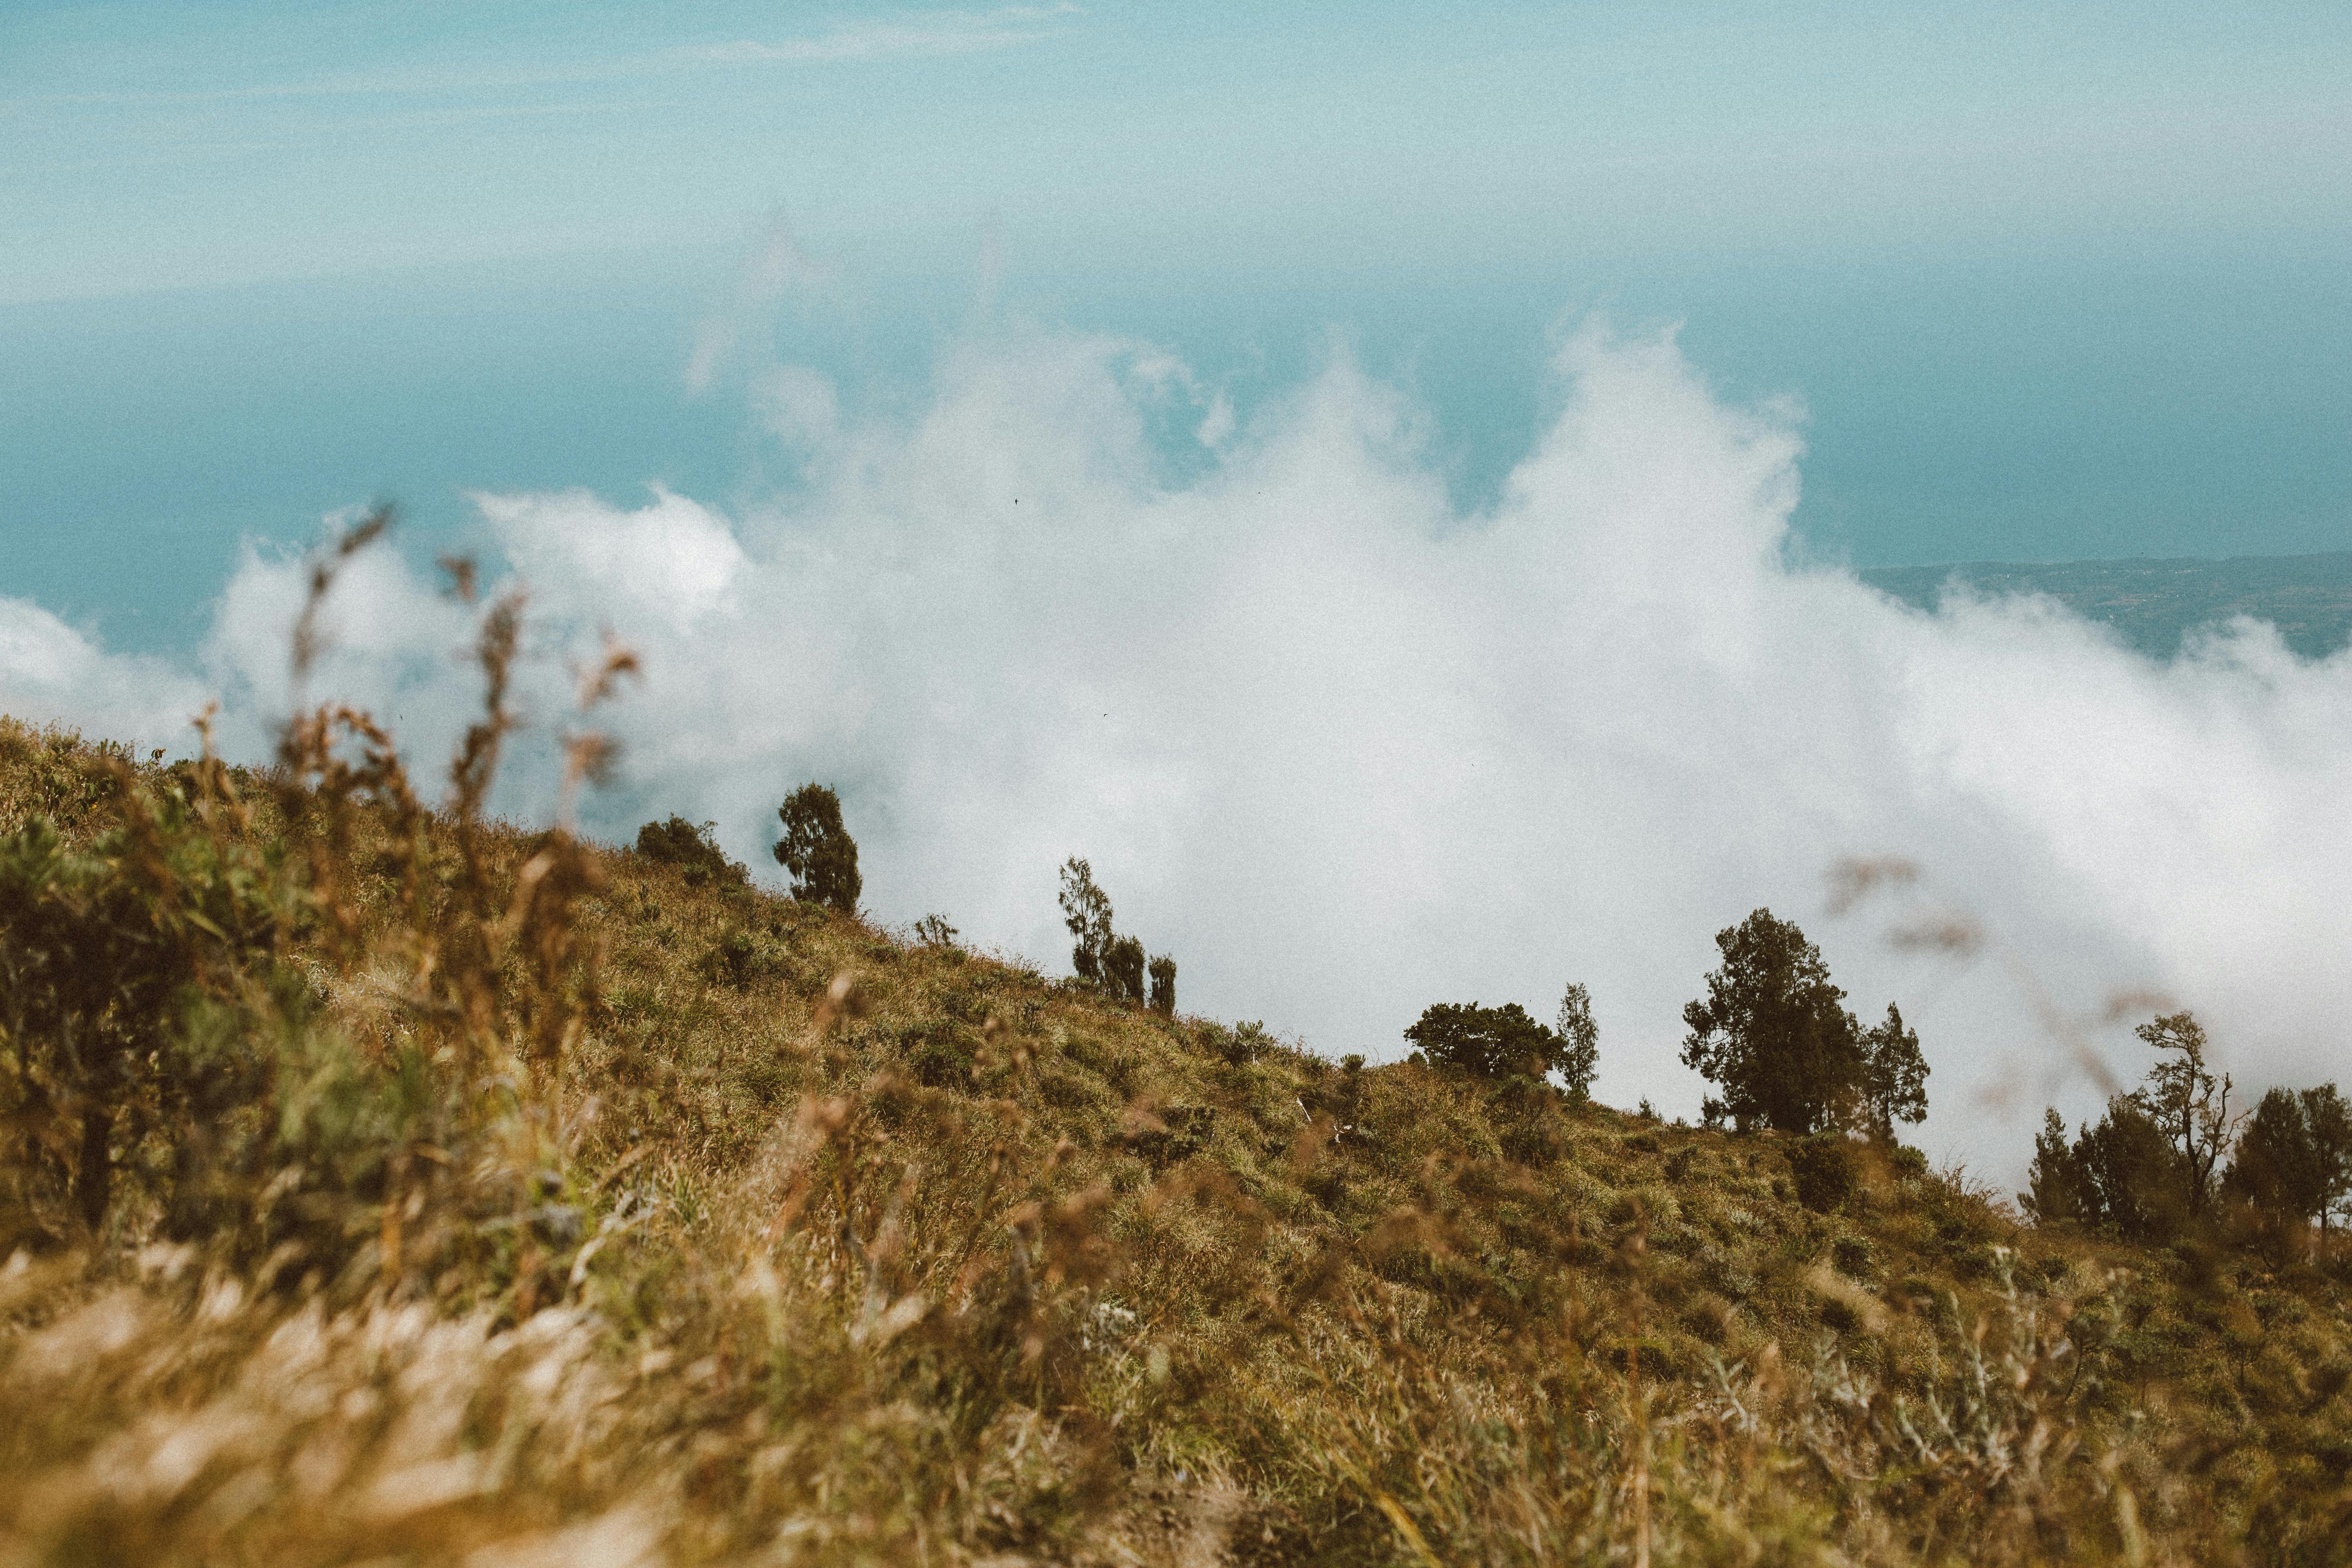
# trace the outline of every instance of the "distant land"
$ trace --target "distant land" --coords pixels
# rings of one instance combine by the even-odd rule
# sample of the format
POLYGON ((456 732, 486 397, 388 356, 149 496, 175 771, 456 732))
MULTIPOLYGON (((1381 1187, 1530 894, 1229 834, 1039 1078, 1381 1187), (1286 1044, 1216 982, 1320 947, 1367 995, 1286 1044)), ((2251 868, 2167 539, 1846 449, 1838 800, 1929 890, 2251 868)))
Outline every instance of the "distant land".
POLYGON ((2048 563, 1968 563, 1860 570, 1864 582, 1906 603, 1932 610, 1953 584, 1963 584, 1985 595, 2043 594, 2088 619, 2108 624, 2134 648, 2157 658, 2170 658, 2193 629, 2242 615, 2274 623, 2287 647, 2304 658, 2327 658, 2352 641, 2352 551, 2312 554, 2210 559, 2123 559, 2048 563))

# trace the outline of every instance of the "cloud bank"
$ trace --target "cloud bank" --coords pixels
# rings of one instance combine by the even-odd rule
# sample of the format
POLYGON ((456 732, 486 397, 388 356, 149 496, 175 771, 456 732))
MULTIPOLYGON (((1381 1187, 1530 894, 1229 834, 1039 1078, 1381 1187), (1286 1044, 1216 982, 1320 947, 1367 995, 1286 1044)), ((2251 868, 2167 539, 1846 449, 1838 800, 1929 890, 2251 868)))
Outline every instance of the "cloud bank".
MULTIPOLYGON (((806 368, 746 373, 800 479, 772 502, 730 511, 668 492, 632 507, 581 491, 478 497, 502 569, 529 584, 537 629, 529 700, 544 731, 562 721, 562 661, 609 625, 644 654, 646 681, 614 715, 626 777, 589 824, 614 838, 668 811, 715 820, 727 848, 766 875, 776 802, 811 776, 839 785, 879 917, 945 913, 971 940, 1064 967, 1054 869, 1070 853, 1088 856, 1127 929, 1179 958, 1186 1009, 1265 1020, 1328 1053, 1400 1054, 1400 1032, 1430 1002, 1519 1000, 1545 1017, 1568 980, 1587 982, 1602 1030, 1602 1098, 1694 1111, 1702 1086, 1678 1065, 1679 1012, 1714 961, 1712 933, 1763 904, 1806 925, 1865 1019, 1899 1001, 1934 1065, 1927 1147, 2014 1173, 2043 1099, 2086 1110, 2097 1091, 2052 1037, 2034 1000, 2090 1016, 2115 993, 2146 988, 2198 1009, 2242 1084, 2332 1077, 2352 1006, 2352 656, 2299 663, 2267 627, 2243 624, 2159 667, 2048 603, 1956 601, 1932 616, 1900 607, 1843 574, 1786 563, 1801 447, 1789 410, 1727 406, 1666 337, 1623 342, 1588 329, 1559 349, 1559 409, 1490 514, 1454 516, 1412 405, 1344 360, 1248 420, 1148 346, 1114 339, 1006 331, 950 352, 913 413, 861 422, 806 368), (1920 869, 1915 906, 1963 912, 1997 941, 1973 962, 1891 945, 1895 904, 1832 918, 1828 873, 1846 856, 1900 856, 1920 869)), ((301 587, 299 564, 247 553, 226 589, 200 672, 164 671, 108 655, 31 605, 0 601, 0 709, 163 742, 160 719, 218 692, 230 744, 258 752, 285 701, 284 647, 301 587)), ((457 734, 477 694, 459 663, 466 616, 389 552, 337 588, 338 644, 317 685, 388 713, 426 759, 457 734)), ((510 772, 503 809, 545 814, 554 770, 510 772)), ((2095 1037, 2126 1080, 2142 1069, 2124 1027, 2095 1037)))

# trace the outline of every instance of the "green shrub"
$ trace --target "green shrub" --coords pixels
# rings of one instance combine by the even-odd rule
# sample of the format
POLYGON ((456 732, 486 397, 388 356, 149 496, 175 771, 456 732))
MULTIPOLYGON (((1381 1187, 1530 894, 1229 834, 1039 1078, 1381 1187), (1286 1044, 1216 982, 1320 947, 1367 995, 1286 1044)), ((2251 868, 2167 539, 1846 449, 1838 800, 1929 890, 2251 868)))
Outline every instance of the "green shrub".
POLYGON ((1806 1207, 1821 1213, 1830 1213, 1843 1206, 1854 1193, 1860 1183, 1860 1162, 1851 1142, 1840 1133, 1822 1133, 1790 1144, 1787 1154, 1797 1198, 1806 1207))
POLYGON ((1232 1066, 1244 1066, 1255 1060, 1262 1052, 1273 1044, 1273 1037, 1260 1022, 1252 1021, 1229 1026, 1214 1022, 1202 1024, 1197 1034, 1202 1045, 1212 1054, 1232 1066))
POLYGON ((116 760, 99 758, 89 764, 116 778, 106 793, 125 818, 79 850, 68 847, 47 818, 37 816, 0 841, 0 1029, 13 1047, 5 1086, 7 1121, 40 1156, 18 1169, 6 1229, 38 1236, 64 1197, 86 1228, 104 1221, 128 1138, 173 1151, 160 1194, 167 1209, 201 1200, 241 1107, 263 1103, 276 1087, 271 1059, 237 1019, 253 1006, 299 1005, 310 988, 277 958, 298 910, 281 868, 219 830, 219 816, 130 779, 116 760))
POLYGON ((715 840, 715 823, 691 824, 675 814, 663 822, 648 822, 639 828, 635 847, 637 853, 656 863, 676 866, 688 887, 748 886, 748 868, 726 857, 715 840))
POLYGON ((894 1031, 893 1049, 908 1072, 926 1086, 935 1088, 962 1088, 969 1085, 977 1061, 979 1038, 971 1029, 950 1019, 938 1018, 901 1026, 894 1031))
POLYGON ((1555 1031, 1536 1022, 1516 1002, 1489 1009, 1475 1002, 1467 1005, 1434 1005, 1403 1033, 1434 1064, 1455 1068, 1478 1078, 1497 1079, 1515 1074, 1541 1079, 1567 1058, 1569 1047, 1555 1031))
POLYGON ((772 942, 751 931, 737 928, 710 945, 701 965, 702 973, 712 981, 740 989, 782 972, 785 966, 782 955, 772 942))

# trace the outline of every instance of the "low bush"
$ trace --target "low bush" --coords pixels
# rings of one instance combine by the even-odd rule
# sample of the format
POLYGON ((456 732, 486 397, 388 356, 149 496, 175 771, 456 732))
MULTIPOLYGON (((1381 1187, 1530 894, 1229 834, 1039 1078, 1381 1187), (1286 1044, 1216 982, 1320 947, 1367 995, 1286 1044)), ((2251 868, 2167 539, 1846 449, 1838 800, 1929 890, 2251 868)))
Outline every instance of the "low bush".
POLYGON ((639 828, 635 846, 637 853, 654 863, 675 866, 688 887, 740 887, 749 885, 749 868, 729 858, 715 841, 715 823, 692 824, 674 815, 662 823, 648 822, 639 828))
POLYGON ((1798 1201, 1806 1207, 1819 1213, 1830 1213, 1843 1207, 1861 1184, 1861 1162, 1850 1141, 1839 1133, 1827 1133, 1805 1138, 1788 1145, 1787 1157, 1798 1201))

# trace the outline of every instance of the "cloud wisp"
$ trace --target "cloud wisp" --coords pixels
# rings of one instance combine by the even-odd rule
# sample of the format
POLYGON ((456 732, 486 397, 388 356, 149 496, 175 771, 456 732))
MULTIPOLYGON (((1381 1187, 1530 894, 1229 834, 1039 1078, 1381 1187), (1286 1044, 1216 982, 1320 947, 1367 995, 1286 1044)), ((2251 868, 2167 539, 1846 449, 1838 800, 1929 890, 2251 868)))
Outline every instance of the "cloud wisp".
POLYGON ((852 62, 981 53, 1042 40, 1068 20, 1086 14, 1078 5, 1067 4, 915 12, 887 19, 840 22, 824 32, 770 40, 748 39, 680 46, 603 59, 591 57, 531 66, 488 65, 394 69, 314 79, 162 91, 125 89, 0 99, 0 109, 41 106, 163 106, 381 97, 431 97, 604 83, 728 67, 852 62))
POLYGON ((678 58, 719 64, 826 62, 912 56, 961 54, 991 50, 1039 39, 1057 24, 1084 13, 1079 5, 1068 3, 1047 5, 1010 5, 984 11, 932 11, 898 20, 844 23, 823 34, 772 42, 748 39, 678 51, 678 58))
MULTIPOLYGON (((646 689, 617 715, 627 782, 592 821, 616 838, 656 814, 714 819, 729 850, 767 873, 775 803, 811 776, 840 785, 879 916, 944 912, 971 938, 1061 965, 1054 869, 1066 854, 1088 855, 1127 927, 1179 958, 1186 1008, 1265 1020, 1330 1053, 1398 1054, 1401 1029, 1432 1001, 1521 1001, 1544 1016, 1568 980, 1588 983, 1603 1031, 1602 1095, 1691 1110, 1701 1087, 1676 1063, 1680 1010, 1714 961, 1711 934, 1762 904, 1803 921, 1866 1016, 1899 1001, 1934 1063, 1929 1149, 2017 1165, 2043 1097, 2082 1110, 2093 1094, 2019 980, 2086 1016, 2119 991, 2163 992, 2207 1017, 2242 1084, 2327 1077, 2351 1009, 2352 656, 2300 663, 2266 627, 2242 625, 2158 666, 2046 603, 1958 601, 1933 616, 1904 608, 1843 574, 1787 564, 1801 445, 1787 410, 1727 406, 1667 338, 1622 340, 1588 329, 1559 351, 1560 408, 1488 515, 1455 517, 1411 405, 1343 360, 1236 427, 1222 402, 1148 346, 1115 339, 1008 331, 947 353, 926 403, 890 420, 851 419, 824 376, 785 365, 747 374, 802 475, 790 495, 732 513, 666 491, 633 507, 580 491, 479 497, 498 562, 530 585, 540 653, 531 700, 543 728, 562 717, 562 658, 611 626, 645 655, 646 689), (1832 868, 1853 855, 1902 856, 1935 895, 2024 956, 2014 970, 1892 945, 1884 910, 1832 919, 1832 868), (1170 464, 1167 430, 1201 429, 1195 461, 1170 464)), ((223 597, 202 676, 159 683, 20 604, 5 607, 0 708, 157 737, 148 715, 204 688, 223 694, 231 744, 259 750, 278 712, 299 567, 247 553, 223 597)), ((391 717, 422 754, 454 738, 476 695, 454 659, 465 618, 388 553, 337 588, 339 643, 319 681, 391 717)), ((517 770, 502 809, 545 813, 553 773, 517 770)), ((2127 1033, 2094 1041, 2136 1079, 2127 1033)))

